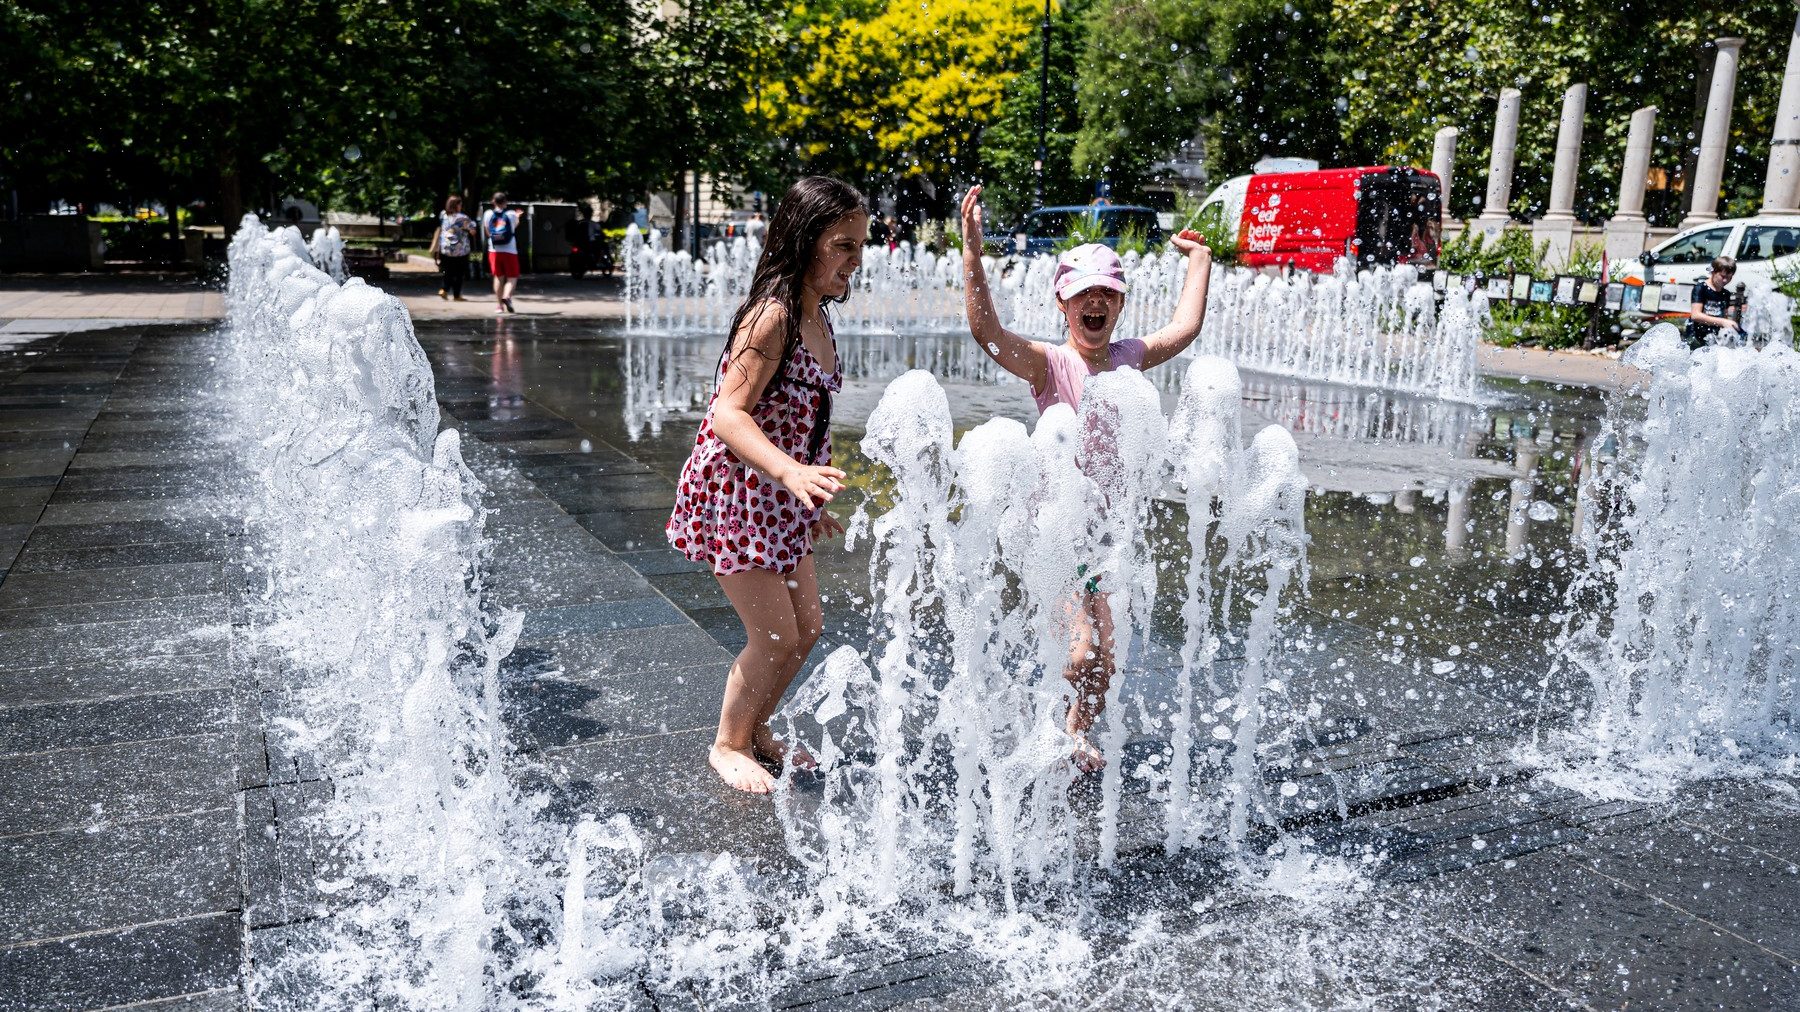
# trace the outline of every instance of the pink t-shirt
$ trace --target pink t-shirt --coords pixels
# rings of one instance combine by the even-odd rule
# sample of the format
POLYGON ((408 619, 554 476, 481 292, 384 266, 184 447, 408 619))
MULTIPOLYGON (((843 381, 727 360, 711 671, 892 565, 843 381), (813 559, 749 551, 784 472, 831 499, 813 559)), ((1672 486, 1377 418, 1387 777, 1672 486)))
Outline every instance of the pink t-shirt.
MULTIPOLYGON (((1040 414, 1054 404, 1065 403, 1078 411, 1086 378, 1096 372, 1069 342, 1047 348, 1048 375, 1046 389, 1033 392, 1040 414)), ((1113 342, 1109 346, 1110 368, 1114 369, 1125 366, 1142 370, 1148 349, 1140 338, 1113 342)))

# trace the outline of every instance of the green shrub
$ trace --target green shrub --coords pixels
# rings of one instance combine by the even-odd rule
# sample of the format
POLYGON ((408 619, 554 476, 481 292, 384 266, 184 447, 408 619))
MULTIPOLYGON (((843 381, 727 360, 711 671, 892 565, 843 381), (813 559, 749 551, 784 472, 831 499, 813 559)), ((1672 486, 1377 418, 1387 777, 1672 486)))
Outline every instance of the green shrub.
MULTIPOLYGON (((1549 242, 1533 243, 1529 229, 1507 227, 1494 242, 1486 243, 1480 233, 1466 226, 1461 234, 1441 246, 1439 267, 1451 273, 1493 277, 1524 273, 1536 279, 1550 279, 1556 275, 1545 266, 1549 242)), ((1513 304, 1506 301, 1490 304, 1491 325, 1483 336, 1488 342, 1505 348, 1523 343, 1552 350, 1582 345, 1587 335, 1593 310, 1584 306, 1564 306, 1542 303, 1513 304)), ((1601 257, 1601 246, 1584 243, 1574 245, 1562 273, 1583 277, 1597 277, 1601 257)))
POLYGON ((1149 252, 1149 245, 1147 235, 1147 230, 1144 226, 1134 223, 1129 223, 1120 231, 1115 249, 1118 254, 1122 256, 1130 251, 1142 256, 1149 252))
POLYGON ((1099 241, 1103 238, 1101 225, 1097 216, 1088 214, 1078 213, 1068 216, 1065 234, 1053 247, 1053 252, 1058 254, 1082 245, 1099 241))

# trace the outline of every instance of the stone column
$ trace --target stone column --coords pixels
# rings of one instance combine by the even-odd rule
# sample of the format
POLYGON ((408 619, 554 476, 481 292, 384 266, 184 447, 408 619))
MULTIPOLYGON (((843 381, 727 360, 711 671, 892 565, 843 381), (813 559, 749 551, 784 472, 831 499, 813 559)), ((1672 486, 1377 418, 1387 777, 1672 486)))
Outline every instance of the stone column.
POLYGON ((1764 212, 1793 212, 1800 209, 1800 15, 1797 15, 1791 38, 1784 77, 1777 110, 1762 208, 1764 212))
POLYGON ((1552 185, 1548 210, 1544 217, 1548 220, 1572 220, 1586 101, 1588 88, 1586 84, 1575 84, 1565 91, 1563 101, 1554 164, 1552 185))
POLYGON ((1474 226, 1490 239, 1498 235, 1510 220, 1509 209, 1521 99, 1520 90, 1507 88, 1500 92, 1488 176, 1485 207, 1474 226))
POLYGON ((1508 555, 1516 558, 1524 555, 1528 547, 1527 535, 1529 526, 1529 511, 1541 451, 1534 441, 1520 436, 1515 441, 1515 471, 1521 476, 1511 480, 1508 510, 1508 524, 1505 537, 1505 546, 1508 555))
POLYGON ((1446 222, 1451 221, 1450 204, 1453 183, 1455 147, 1460 132, 1456 127, 1445 127, 1438 130, 1435 137, 1431 167, 1431 171, 1439 178, 1441 186, 1441 219, 1446 222))
POLYGON ((1740 50, 1745 40, 1741 38, 1721 38, 1716 40, 1717 52, 1705 114, 1689 213, 1680 224, 1683 229, 1715 220, 1729 138, 1730 121, 1740 50))
POLYGON ((1470 534, 1472 500, 1471 485, 1468 481, 1453 484, 1449 492, 1448 513, 1445 531, 1446 552, 1454 559, 1461 559, 1468 554, 1467 542, 1470 534))
POLYGON ((1576 84, 1565 90, 1556 146, 1549 206, 1544 217, 1534 224, 1533 232, 1534 242, 1549 242, 1546 258, 1548 266, 1556 270, 1566 263, 1572 247, 1575 218, 1573 212, 1587 92, 1586 84, 1576 84))
POLYGON ((1646 106, 1632 114, 1621 177, 1617 213, 1608 221, 1605 232, 1606 253, 1612 262, 1620 262, 1636 257, 1645 250, 1648 228, 1643 208, 1648 170, 1653 148, 1657 106, 1646 106))

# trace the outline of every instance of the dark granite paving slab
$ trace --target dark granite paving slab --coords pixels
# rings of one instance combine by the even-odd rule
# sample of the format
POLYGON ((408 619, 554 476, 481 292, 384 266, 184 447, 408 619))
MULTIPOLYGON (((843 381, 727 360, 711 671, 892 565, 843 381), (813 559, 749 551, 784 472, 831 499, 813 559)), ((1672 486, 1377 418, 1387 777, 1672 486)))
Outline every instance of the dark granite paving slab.
POLYGON ((226 561, 239 559, 246 549, 237 539, 220 538, 208 541, 170 542, 143 544, 127 544, 68 550, 40 550, 27 546, 13 565, 14 569, 36 572, 65 572, 226 561))
POLYGON ((62 605, 73 606, 224 594, 228 581, 226 566, 216 563, 195 563, 100 571, 17 573, 0 586, 0 609, 32 609, 62 605))
POLYGON ((650 582, 663 594, 685 611, 693 612, 704 609, 731 608, 730 602, 713 573, 701 571, 660 574, 649 577, 650 582))
MULTIPOLYGON (((25 628, 0 628, 0 668, 35 668, 61 665, 89 667, 123 656, 138 657, 211 654, 219 664, 227 663, 225 638, 229 629, 222 611, 215 615, 190 609, 178 623, 165 618, 124 620, 82 625, 54 625, 25 628)), ((135 607, 130 605, 108 603, 94 608, 135 607)))
MULTIPOLYGON (((602 819, 616 813, 627 813, 655 850, 666 853, 716 852, 726 840, 734 853, 763 855, 778 862, 787 854, 769 796, 753 796, 731 790, 705 763, 713 729, 633 738, 617 738, 546 752, 543 758, 565 794, 564 803, 602 819)), ((804 805, 814 796, 795 791, 788 802, 804 805)))
POLYGON ((665 544, 659 546, 633 551, 616 553, 616 557, 645 576, 653 576, 671 573, 711 573, 705 565, 691 561, 674 549, 665 544))
POLYGON ((0 939, 10 943, 78 934, 238 908, 241 896, 236 855, 240 830, 237 811, 232 808, 137 822, 95 831, 77 829, 0 839, 0 879, 10 884, 0 894, 0 939))
POLYGON ((629 677, 596 678, 558 664, 555 656, 541 656, 528 648, 518 659, 519 668, 507 678, 504 688, 509 724, 522 734, 522 743, 535 748, 554 748, 598 739, 713 728, 717 723, 728 665, 712 664, 640 673, 629 677))
POLYGON ((0 781, 9 787, 0 797, 0 837, 65 828, 86 828, 180 813, 234 808, 238 785, 236 736, 232 734, 204 734, 5 757, 0 757, 0 781))
POLYGON ((1650 831, 1596 838, 1575 849, 1599 873, 1657 898, 1792 964, 1800 971, 1800 866, 1761 851, 1704 833, 1668 832, 1659 827, 1650 831))
POLYGON ((595 677, 635 677, 641 673, 712 664, 729 665, 734 655, 722 649, 701 630, 690 623, 603 632, 574 633, 521 640, 519 646, 547 652, 568 670, 595 677))
POLYGON ((242 521, 226 517, 197 516, 178 520, 141 520, 95 523, 82 523, 41 526, 31 533, 30 547, 35 551, 62 551, 113 546, 174 543, 227 539, 243 535, 242 521))
POLYGON ((37 668, 0 668, 0 707, 26 707, 34 705, 199 690, 227 686, 232 678, 224 653, 215 646, 208 645, 203 650, 155 657, 104 656, 77 665, 61 664, 37 668))
POLYGON ((589 513, 578 516, 578 521, 608 548, 618 552, 627 552, 666 545, 665 527, 670 515, 668 506, 653 509, 625 510, 603 513, 589 513))
POLYGON ((222 519, 232 523, 240 523, 244 512, 242 501, 218 497, 197 497, 178 499, 143 500, 103 503, 51 502, 44 507, 40 523, 47 525, 90 525, 141 522, 176 523, 199 520, 222 519))
POLYGON ((135 1012, 236 1012, 249 1008, 247 997, 240 988, 228 988, 137 1004, 129 1007, 135 1012))
POLYGON ((327 845, 329 837, 318 825, 320 808, 331 797, 333 787, 324 781, 294 784, 277 784, 244 792, 248 910, 245 914, 252 929, 270 927, 325 915, 348 904, 346 899, 329 895, 318 887, 319 880, 340 878, 344 870, 336 864, 327 845))
POLYGON ((160 623, 169 632, 185 632, 216 624, 225 611, 227 599, 223 593, 181 597, 160 597, 103 601, 88 603, 71 603, 21 608, 0 608, 0 631, 116 623, 160 623))
POLYGON ((1698 1009, 1702 1008, 1777 1009, 1800 1007, 1800 971, 1793 964, 1723 933, 1715 926, 1642 891, 1595 872, 1570 851, 1558 849, 1479 867, 1460 880, 1463 891, 1482 900, 1468 908, 1455 930, 1538 977, 1573 992, 1596 1008, 1698 1009))
POLYGON ((103 700, 0 708, 0 755, 18 755, 158 739, 177 731, 184 734, 224 733, 241 718, 233 691, 224 687, 132 696, 103 700))
POLYGON ((118 1006, 229 989, 236 986, 244 931, 240 913, 215 914, 0 949, 0 1008, 55 1012, 118 1006))
POLYGON ((487 599, 499 607, 532 609, 615 601, 652 595, 656 592, 636 571, 608 554, 591 551, 532 551, 529 545, 522 544, 517 551, 497 550, 488 581, 491 590, 487 599))

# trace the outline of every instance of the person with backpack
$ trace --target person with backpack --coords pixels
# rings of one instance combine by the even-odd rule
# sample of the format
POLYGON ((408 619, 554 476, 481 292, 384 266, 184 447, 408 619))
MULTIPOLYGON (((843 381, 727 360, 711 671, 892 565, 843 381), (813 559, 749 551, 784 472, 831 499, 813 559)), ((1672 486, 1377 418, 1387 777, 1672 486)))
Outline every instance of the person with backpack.
POLYGON ((450 196, 447 201, 430 244, 434 259, 442 273, 442 283, 438 293, 440 299, 452 298, 456 301, 465 301, 462 292, 469 268, 469 262, 475 236, 475 224, 462 210, 462 199, 458 196, 450 196))
POLYGON ((512 303, 520 272, 517 237, 520 221, 520 212, 508 209, 508 198, 504 192, 496 192, 492 198, 492 207, 482 214, 482 228, 488 247, 488 260, 496 301, 496 314, 516 312, 512 303))

